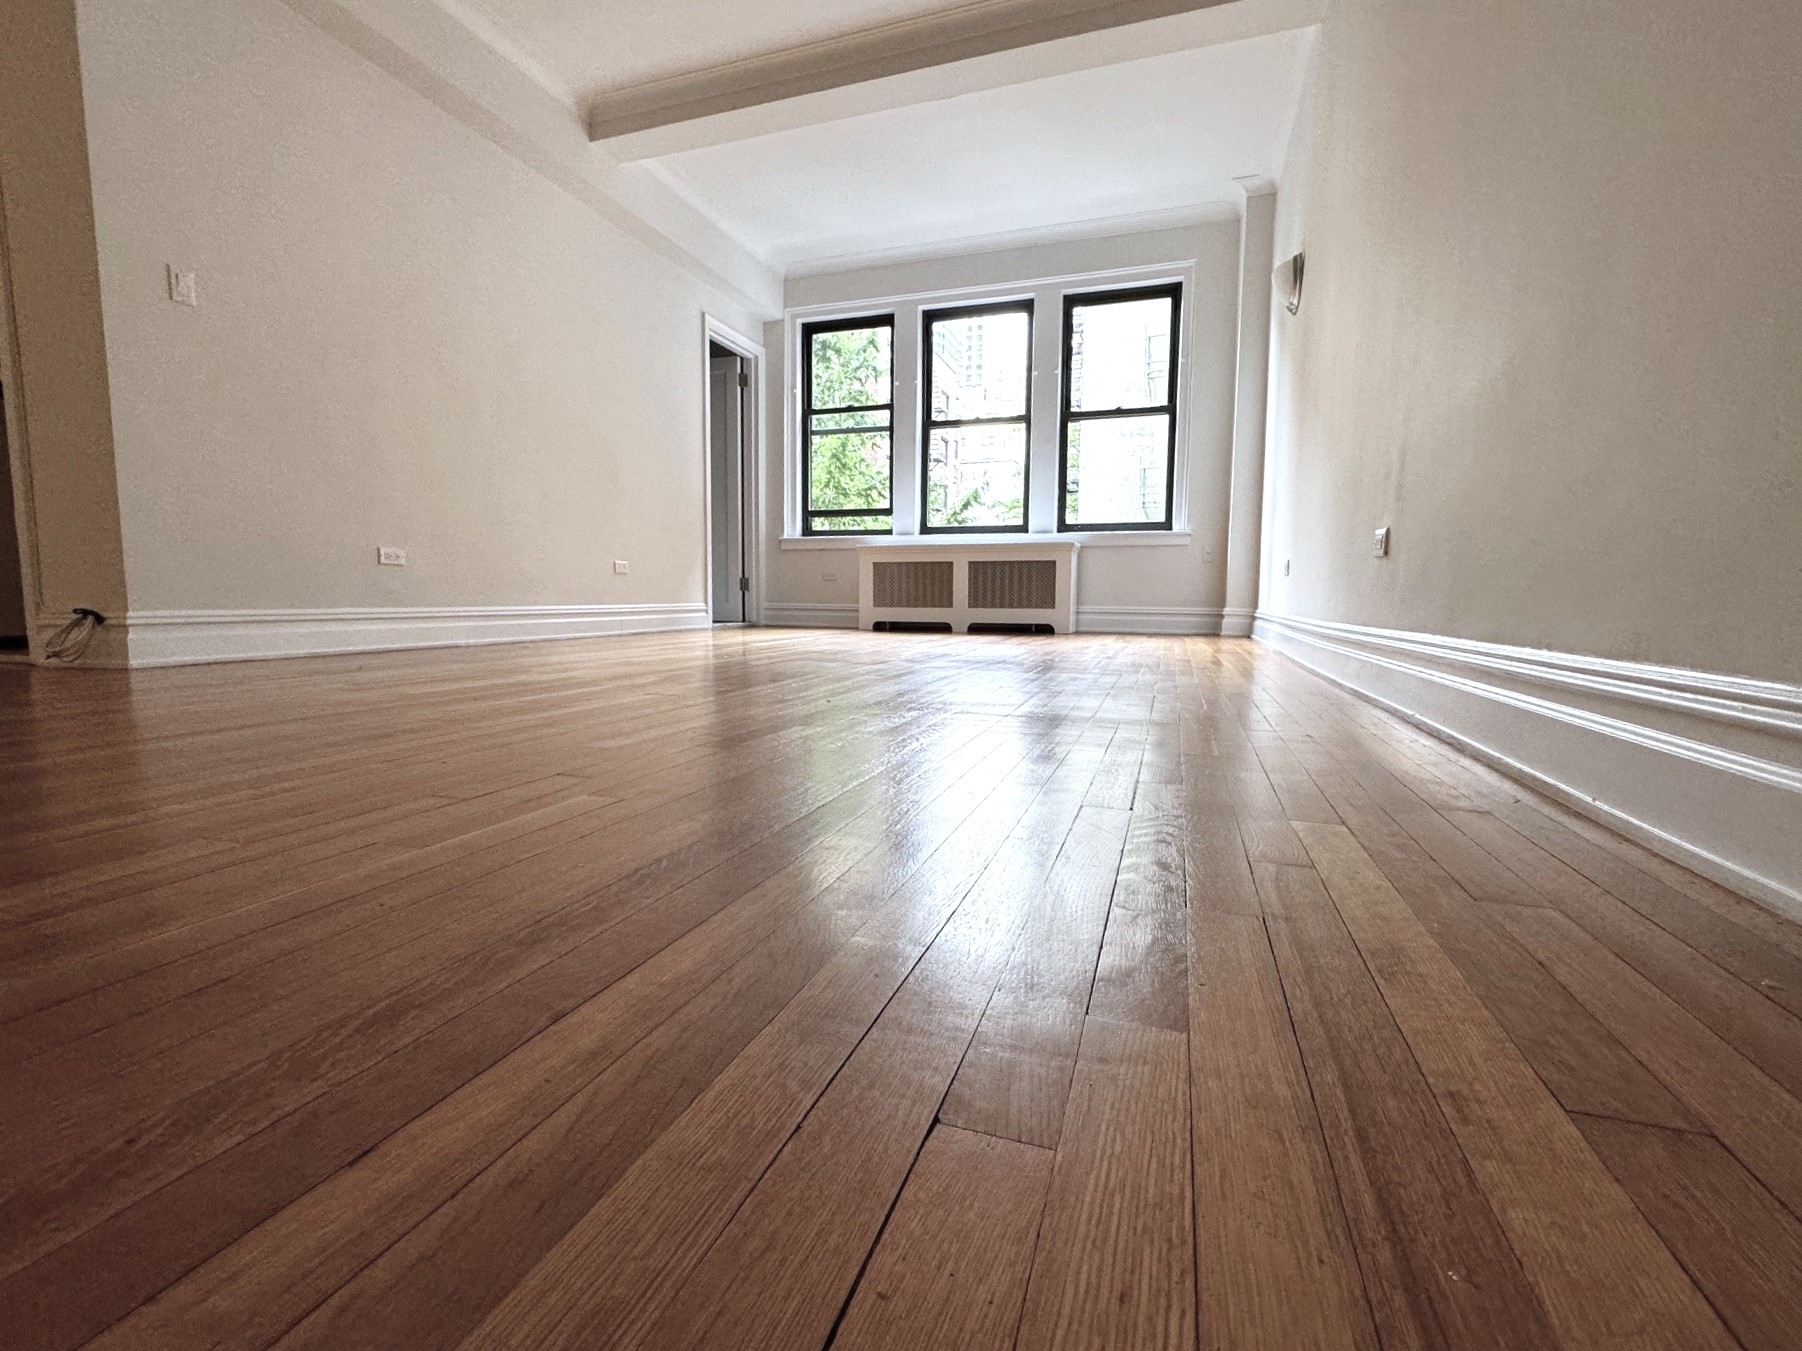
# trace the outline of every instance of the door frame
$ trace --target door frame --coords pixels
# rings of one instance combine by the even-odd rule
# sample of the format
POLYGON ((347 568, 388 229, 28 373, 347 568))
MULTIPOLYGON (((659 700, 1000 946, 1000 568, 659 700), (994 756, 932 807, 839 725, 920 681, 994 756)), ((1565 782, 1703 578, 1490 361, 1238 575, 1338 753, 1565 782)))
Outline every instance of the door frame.
POLYGON ((4 428, 9 464, 29 655, 34 663, 42 662, 44 599, 42 589, 34 490, 27 427, 27 408, 22 372, 23 365, 17 326, 7 228, 4 183, 0 183, 0 379, 5 383, 4 428))
POLYGON ((746 361, 748 382, 744 394, 741 479, 748 489, 743 495, 742 543, 749 567, 750 585, 744 600, 744 623, 761 624, 764 592, 762 538, 765 486, 762 480, 764 347, 704 311, 700 359, 702 402, 702 487, 703 587, 710 620, 712 616, 713 549, 711 348, 716 343, 746 361))

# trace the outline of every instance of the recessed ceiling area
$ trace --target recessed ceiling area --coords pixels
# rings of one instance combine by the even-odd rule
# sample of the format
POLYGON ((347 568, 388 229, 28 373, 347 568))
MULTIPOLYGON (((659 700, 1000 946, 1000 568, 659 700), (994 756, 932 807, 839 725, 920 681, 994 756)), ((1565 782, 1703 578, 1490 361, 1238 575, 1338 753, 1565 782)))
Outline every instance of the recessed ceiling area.
POLYGON ((1077 229, 1152 214, 1179 214, 1236 199, 1235 177, 1277 177, 1302 87, 1312 31, 1272 34, 1031 81, 705 147, 644 161, 646 167, 757 253, 783 268, 857 256, 921 250, 983 236, 1077 229))

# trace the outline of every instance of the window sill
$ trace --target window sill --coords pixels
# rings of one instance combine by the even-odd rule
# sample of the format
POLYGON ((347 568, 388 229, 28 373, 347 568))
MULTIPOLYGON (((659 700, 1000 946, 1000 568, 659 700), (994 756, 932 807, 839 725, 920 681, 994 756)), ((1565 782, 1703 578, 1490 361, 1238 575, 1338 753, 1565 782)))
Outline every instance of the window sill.
POLYGON ((783 536, 779 541, 780 550, 846 550, 868 545, 876 547, 908 547, 925 545, 986 546, 1013 546, 1059 542, 1076 542, 1084 547, 1159 546, 1186 546, 1192 542, 1192 533, 1185 530, 1173 531, 1154 530, 1150 531, 1116 531, 990 534, 931 534, 871 536, 783 536))

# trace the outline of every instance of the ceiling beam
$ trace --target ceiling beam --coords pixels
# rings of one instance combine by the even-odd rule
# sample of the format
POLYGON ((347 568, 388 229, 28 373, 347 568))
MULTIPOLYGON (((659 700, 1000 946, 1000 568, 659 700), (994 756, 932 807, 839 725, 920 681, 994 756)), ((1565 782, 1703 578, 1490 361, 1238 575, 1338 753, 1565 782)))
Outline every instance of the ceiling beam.
POLYGON ((596 97, 588 111, 589 136, 624 163, 809 125, 1152 56, 1308 26, 1321 18, 1321 0, 985 0, 945 14, 924 16, 703 71, 663 79, 596 97))

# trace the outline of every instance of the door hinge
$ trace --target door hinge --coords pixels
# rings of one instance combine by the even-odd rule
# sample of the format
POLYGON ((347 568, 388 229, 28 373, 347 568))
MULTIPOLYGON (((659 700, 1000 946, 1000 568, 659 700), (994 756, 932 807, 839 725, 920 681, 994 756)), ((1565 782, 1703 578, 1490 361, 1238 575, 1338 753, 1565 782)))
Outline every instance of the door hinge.
POLYGON ((750 585, 750 579, 746 576, 741 576, 738 580, 738 589, 743 593, 748 593, 750 585))
POLYGON ((747 372, 740 370, 737 374, 737 383, 740 388, 748 388, 750 382, 749 377, 747 372))

